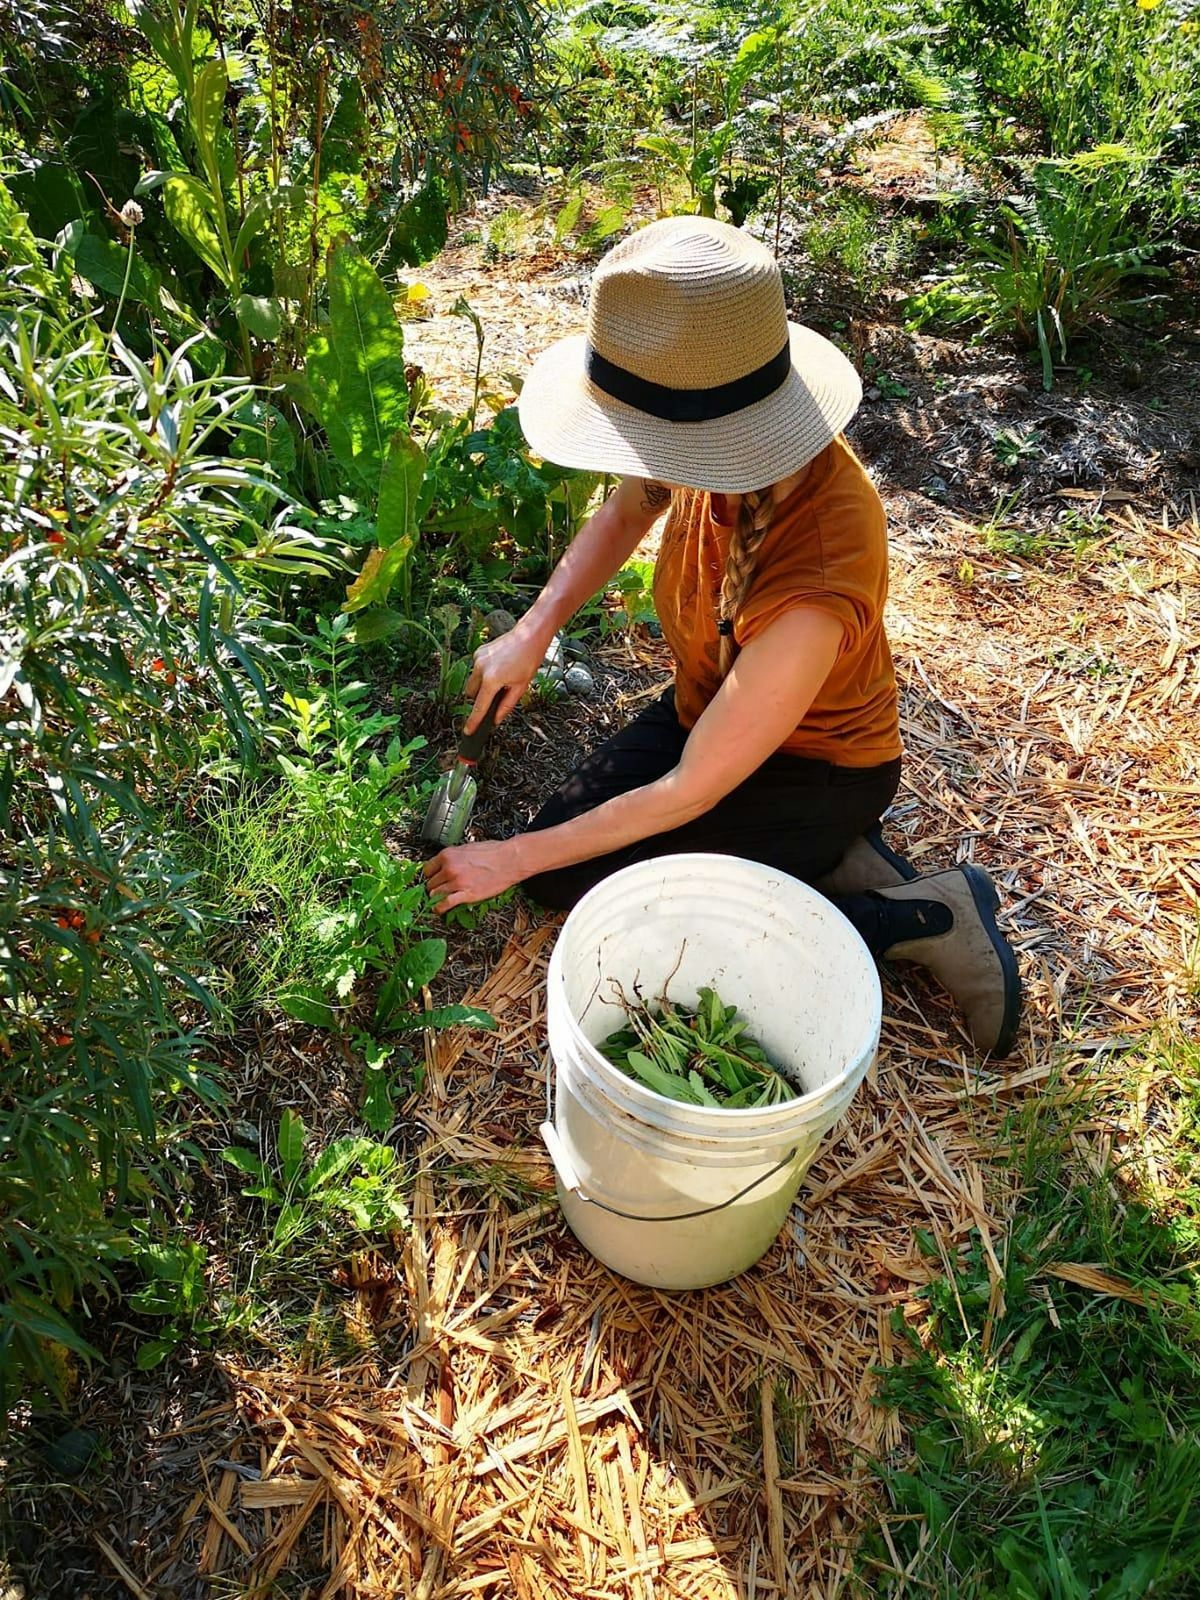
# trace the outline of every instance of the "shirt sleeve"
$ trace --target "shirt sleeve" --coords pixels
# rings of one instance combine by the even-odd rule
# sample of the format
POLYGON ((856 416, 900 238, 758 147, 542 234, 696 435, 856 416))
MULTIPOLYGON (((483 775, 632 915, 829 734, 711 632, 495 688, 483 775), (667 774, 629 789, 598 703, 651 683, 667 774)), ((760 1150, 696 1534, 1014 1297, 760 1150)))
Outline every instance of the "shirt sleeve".
POLYGON ((869 512, 859 525, 838 529, 832 539, 827 532, 826 519, 813 513, 804 524, 770 529, 765 536, 751 589, 735 620, 734 639, 743 646, 765 631, 778 617, 798 607, 811 606, 834 616, 844 627, 840 656, 856 650, 880 614, 887 581, 880 585, 878 571, 881 561, 886 573, 886 535, 869 512))

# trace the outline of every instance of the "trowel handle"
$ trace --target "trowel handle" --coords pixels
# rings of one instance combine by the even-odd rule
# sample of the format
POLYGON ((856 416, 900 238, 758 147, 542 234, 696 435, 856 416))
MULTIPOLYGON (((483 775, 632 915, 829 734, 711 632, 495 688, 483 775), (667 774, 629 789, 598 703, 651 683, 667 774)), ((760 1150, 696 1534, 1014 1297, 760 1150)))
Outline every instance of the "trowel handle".
POLYGON ((496 714, 506 689, 502 687, 494 697, 481 722, 470 734, 463 734, 460 738, 458 746, 458 758, 462 761, 473 762, 477 761, 494 726, 496 714))

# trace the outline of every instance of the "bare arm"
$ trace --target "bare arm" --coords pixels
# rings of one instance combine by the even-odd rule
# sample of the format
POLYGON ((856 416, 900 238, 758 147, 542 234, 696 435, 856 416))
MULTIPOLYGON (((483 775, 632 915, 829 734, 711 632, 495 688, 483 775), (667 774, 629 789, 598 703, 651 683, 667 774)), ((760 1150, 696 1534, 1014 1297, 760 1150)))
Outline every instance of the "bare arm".
POLYGON ((533 605, 510 632, 478 650, 466 689, 475 702, 465 726, 471 732, 501 687, 506 689, 496 719, 501 722, 515 707, 536 672, 556 631, 614 576, 670 501, 670 491, 664 485, 648 480, 626 477, 579 531, 533 605))
POLYGON ((659 780, 619 796, 561 825, 501 842, 488 842, 445 850, 425 868, 440 911, 488 897, 526 878, 613 851, 644 838, 676 828, 708 811, 774 753, 802 719, 835 663, 844 627, 834 616, 815 608, 798 607, 784 614, 741 651, 723 684, 690 733, 678 765, 659 780))

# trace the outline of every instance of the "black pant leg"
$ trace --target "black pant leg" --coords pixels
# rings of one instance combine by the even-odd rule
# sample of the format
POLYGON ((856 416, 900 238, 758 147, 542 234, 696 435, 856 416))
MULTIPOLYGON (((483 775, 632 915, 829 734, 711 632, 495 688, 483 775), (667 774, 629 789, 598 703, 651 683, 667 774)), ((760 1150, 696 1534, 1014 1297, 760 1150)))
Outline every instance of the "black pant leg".
POLYGON ((878 823, 898 788, 900 762, 860 771, 780 754, 769 761, 705 814, 678 829, 640 841, 633 848, 633 860, 677 852, 717 852, 762 862, 809 883, 836 867, 850 842, 878 823))
MULTIPOLYGON (((661 778, 678 763, 687 735, 678 722, 674 708, 673 687, 644 708, 630 723, 585 759, 528 825, 527 831, 534 832, 557 825, 594 808, 608 800, 661 778)), ((552 909, 567 909, 597 882, 637 858, 633 846, 528 878, 522 886, 533 899, 552 909)))
MULTIPOLYGON (((763 862, 808 882, 837 865, 849 842, 876 824, 893 798, 899 782, 900 761, 862 771, 786 755, 776 755, 708 812, 682 827, 637 842, 618 851, 532 877, 523 885, 532 898, 553 909, 567 909, 602 878, 633 862, 673 853, 715 852, 763 862)), ((677 764, 688 736, 676 720, 673 691, 669 690, 615 736, 585 760, 531 822, 530 831, 551 827, 664 775, 677 764)))

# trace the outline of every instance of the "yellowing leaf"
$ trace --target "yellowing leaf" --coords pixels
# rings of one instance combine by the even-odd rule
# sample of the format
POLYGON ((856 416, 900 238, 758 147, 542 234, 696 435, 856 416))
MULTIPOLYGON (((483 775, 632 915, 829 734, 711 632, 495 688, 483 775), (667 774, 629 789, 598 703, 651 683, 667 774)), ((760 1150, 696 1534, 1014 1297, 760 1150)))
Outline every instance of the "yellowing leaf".
POLYGON ((399 540, 386 549, 376 548, 369 553, 357 578, 348 586, 346 599, 341 608, 344 613, 353 613, 373 604, 383 603, 411 555, 414 539, 408 538, 399 540))

